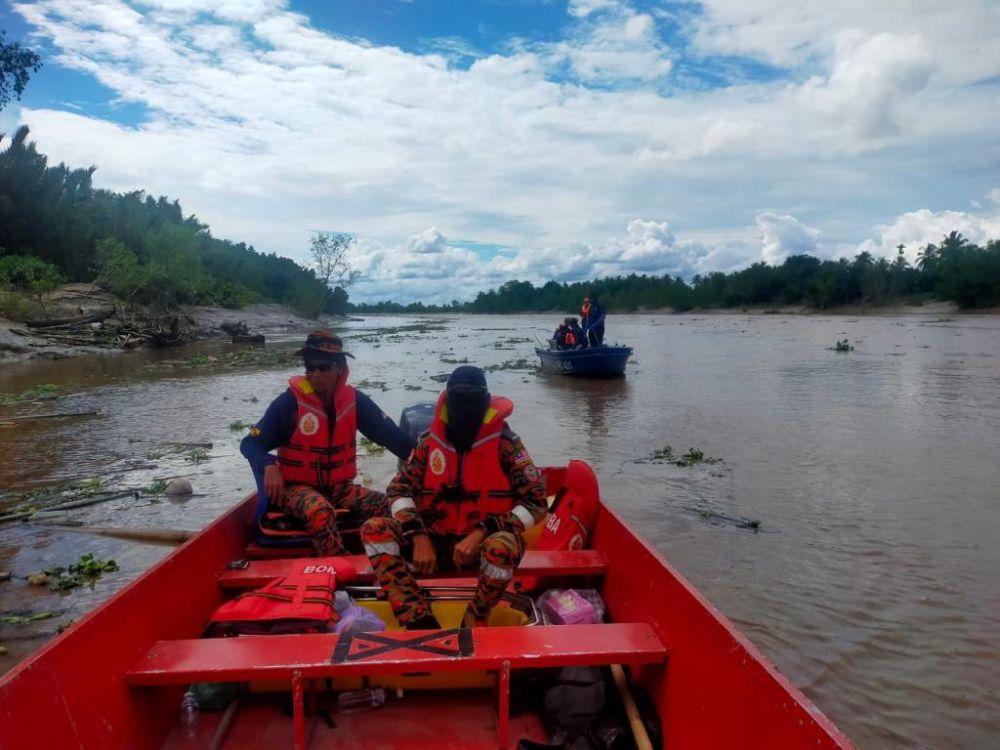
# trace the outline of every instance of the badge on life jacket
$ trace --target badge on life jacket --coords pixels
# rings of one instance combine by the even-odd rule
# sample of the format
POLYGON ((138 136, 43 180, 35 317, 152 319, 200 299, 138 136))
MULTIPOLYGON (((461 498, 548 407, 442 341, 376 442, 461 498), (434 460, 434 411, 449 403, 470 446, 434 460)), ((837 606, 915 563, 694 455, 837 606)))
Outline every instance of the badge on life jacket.
POLYGON ((440 448, 434 448, 429 455, 428 465, 432 473, 436 475, 442 475, 446 469, 446 459, 443 452, 440 448))

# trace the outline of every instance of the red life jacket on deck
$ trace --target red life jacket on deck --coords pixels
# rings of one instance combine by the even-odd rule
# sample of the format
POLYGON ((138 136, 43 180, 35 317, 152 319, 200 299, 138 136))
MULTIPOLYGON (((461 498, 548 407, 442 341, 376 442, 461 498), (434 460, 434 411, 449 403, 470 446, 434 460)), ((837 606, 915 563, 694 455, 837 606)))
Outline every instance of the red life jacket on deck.
POLYGON ((323 405, 305 376, 298 375, 289 379, 289 386, 298 403, 295 430, 287 445, 279 447, 276 452, 278 466, 284 480, 289 483, 306 484, 319 488, 328 488, 340 484, 352 482, 356 476, 356 441, 357 419, 354 388, 345 384, 338 385, 334 394, 335 423, 331 426, 323 405))
POLYGON ((335 558, 293 561, 291 572, 283 578, 277 579, 257 590, 243 594, 219 607, 213 614, 206 632, 208 637, 226 637, 239 635, 306 633, 322 633, 330 631, 339 618, 334 605, 334 593, 338 568, 342 568, 343 576, 347 581, 354 577, 353 567, 338 562, 335 558))
POLYGON ((466 535, 487 515, 509 513, 515 504, 509 479, 500 465, 500 437, 506 425, 506 419, 513 411, 513 403, 508 399, 493 395, 472 448, 461 456, 461 465, 458 452, 446 437, 447 416, 446 391, 439 398, 427 440, 428 454, 423 486, 417 509, 422 512, 435 511, 439 517, 428 524, 434 532, 466 535))

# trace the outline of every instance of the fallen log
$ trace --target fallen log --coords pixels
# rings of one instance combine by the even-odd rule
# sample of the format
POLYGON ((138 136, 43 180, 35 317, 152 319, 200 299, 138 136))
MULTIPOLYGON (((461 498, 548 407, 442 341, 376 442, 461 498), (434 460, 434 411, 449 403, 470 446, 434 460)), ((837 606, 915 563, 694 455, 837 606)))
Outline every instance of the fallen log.
POLYGON ((71 524, 51 523, 44 523, 38 522, 42 525, 69 530, 139 542, 157 544, 182 544, 198 533, 194 531, 176 529, 164 529, 140 527, 133 528, 121 527, 95 527, 75 526, 71 524))
POLYGON ((67 326, 85 324, 102 321, 114 314, 113 308, 107 308, 88 315, 65 318, 40 319, 24 321, 26 325, 32 328, 48 328, 60 326, 67 326))

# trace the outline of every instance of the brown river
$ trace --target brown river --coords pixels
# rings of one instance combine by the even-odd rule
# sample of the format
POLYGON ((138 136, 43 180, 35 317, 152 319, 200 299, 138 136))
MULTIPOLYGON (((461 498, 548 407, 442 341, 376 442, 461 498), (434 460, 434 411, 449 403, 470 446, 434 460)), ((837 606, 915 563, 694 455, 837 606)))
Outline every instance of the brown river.
MULTIPOLYGON (((734 315, 622 315, 609 318, 607 341, 627 343, 636 349, 624 380, 590 382, 536 373, 535 339, 549 336, 559 316, 368 317, 338 326, 355 355, 350 379, 396 419, 405 405, 434 398, 456 359, 498 368, 487 375, 492 390, 515 400, 512 424, 540 465, 581 457, 596 467, 606 502, 615 507, 862 748, 996 748, 1000 731, 1000 316, 754 316, 734 315), (693 447, 723 462, 683 466, 647 461, 651 452, 670 445, 678 456, 693 447), (739 527, 703 511, 760 520, 759 531, 739 527), (856 348, 843 354, 831 350, 844 337, 856 348), (416 321, 426 324, 418 330, 397 330, 416 321)), ((20 393, 38 384, 57 384, 67 396, 55 401, 0 407, 0 489, 11 494, 65 479, 100 477, 105 487, 137 488, 138 495, 73 510, 67 520, 93 527, 201 528, 252 490, 250 473, 237 448, 245 425, 258 418, 295 368, 254 370, 170 367, 164 361, 225 351, 230 345, 203 342, 188 349, 0 365, 0 392, 20 393), (180 503, 144 491, 154 480, 187 475, 197 495, 180 503), (3 422, 11 416, 70 411, 98 415, 3 422)), ((0 615, 48 611, 58 616, 25 625, 0 625, 0 673, 10 668, 54 633, 168 553, 168 547, 129 542, 42 523, 7 522, 0 527, 0 567, 15 577, 0 584, 0 615), (58 595, 26 584, 24 575, 49 565, 73 562, 84 551, 115 558, 122 568, 83 588, 58 595)), ((387 454, 360 457, 360 469, 382 487, 391 477, 395 461, 387 454)))

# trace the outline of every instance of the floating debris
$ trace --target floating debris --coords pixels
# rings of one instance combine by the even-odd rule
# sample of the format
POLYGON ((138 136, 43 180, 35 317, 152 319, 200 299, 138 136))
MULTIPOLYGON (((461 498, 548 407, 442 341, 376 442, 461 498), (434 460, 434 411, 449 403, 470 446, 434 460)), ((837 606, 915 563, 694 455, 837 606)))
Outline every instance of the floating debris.
POLYGON ((497 365, 490 365, 483 368, 485 372, 494 372, 504 370, 520 370, 524 369, 533 370, 537 369, 536 364, 524 358, 520 358, 516 360, 509 360, 497 365))
POLYGON ((237 420, 229 423, 229 430, 233 432, 239 432, 247 429, 252 426, 252 423, 246 423, 241 420, 237 420))
POLYGON ((0 616, 0 624, 21 625, 53 618, 62 614, 61 612, 40 612, 27 615, 8 615, 0 616))
POLYGON ((847 338, 837 341, 834 348, 830 349, 837 352, 847 352, 854 351, 854 346, 852 346, 847 338))
POLYGON ((120 568, 114 559, 102 560, 90 553, 86 553, 80 557, 79 561, 66 567, 60 566, 52 566, 41 571, 28 575, 28 582, 34 585, 41 585, 46 584, 51 591, 62 591, 71 589, 93 582, 105 572, 115 572, 120 568))
POLYGON ((680 456, 676 456, 673 451, 672 446, 667 445, 662 448, 652 451, 647 460, 654 463, 668 463, 682 467, 686 467, 701 463, 708 464, 724 463, 723 458, 710 457, 705 455, 703 451, 695 448, 689 448, 688 452, 680 456))
POLYGON ((52 400, 62 397, 59 393, 59 386, 52 384, 39 384, 26 391, 19 394, 4 393, 0 393, 0 406, 18 403, 24 403, 36 401, 41 401, 52 400))
POLYGON ((368 455, 383 455, 386 449, 382 446, 367 438, 362 436, 359 441, 360 444, 365 450, 368 455))
POLYGON ((685 506, 685 509, 699 514, 704 520, 713 521, 719 521, 736 527, 757 531, 761 528, 761 521, 757 519, 752 519, 740 516, 734 516, 713 511, 708 509, 689 506, 685 506))

